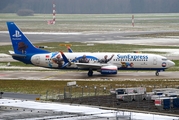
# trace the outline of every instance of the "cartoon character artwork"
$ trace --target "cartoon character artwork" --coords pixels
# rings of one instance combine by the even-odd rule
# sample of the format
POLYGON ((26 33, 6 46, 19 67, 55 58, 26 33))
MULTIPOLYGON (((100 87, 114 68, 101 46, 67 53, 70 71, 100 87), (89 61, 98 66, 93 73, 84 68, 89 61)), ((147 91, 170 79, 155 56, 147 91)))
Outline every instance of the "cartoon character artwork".
POLYGON ((133 62, 131 62, 130 65, 131 68, 135 67, 134 66, 133 62))
POLYGON ((130 62, 121 62, 121 68, 133 68, 134 65, 133 62, 129 63, 130 62))
POLYGON ((19 42, 18 45, 18 51, 21 51, 22 54, 25 54, 26 53, 26 49, 29 47, 23 42, 19 42))
POLYGON ((55 63, 58 64, 58 68, 61 68, 63 64, 63 60, 64 61, 60 54, 58 55, 54 58, 51 60, 55 63))
POLYGON ((76 63, 79 61, 77 59, 79 58, 75 57, 71 62, 76 63))
POLYGON ((88 56, 84 54, 85 55, 75 57, 75 58, 70 61, 73 63, 79 63, 77 62, 82 63, 87 63, 92 62, 90 60, 94 61, 94 62, 98 61, 98 58, 97 58, 93 56, 88 56))
POLYGON ((89 63, 89 59, 87 59, 86 55, 84 55, 79 59, 79 63, 89 63))
POLYGON ((112 55, 111 56, 108 60, 108 56, 106 54, 103 59, 99 60, 100 63, 108 63, 114 56, 114 54, 112 55))

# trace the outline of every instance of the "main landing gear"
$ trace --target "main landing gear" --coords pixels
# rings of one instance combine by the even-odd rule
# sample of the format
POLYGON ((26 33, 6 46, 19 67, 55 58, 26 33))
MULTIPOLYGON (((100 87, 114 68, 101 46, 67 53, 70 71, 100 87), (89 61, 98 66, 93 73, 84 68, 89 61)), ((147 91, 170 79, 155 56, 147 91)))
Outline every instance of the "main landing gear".
POLYGON ((93 70, 90 69, 88 72, 88 76, 90 77, 93 76, 93 70))

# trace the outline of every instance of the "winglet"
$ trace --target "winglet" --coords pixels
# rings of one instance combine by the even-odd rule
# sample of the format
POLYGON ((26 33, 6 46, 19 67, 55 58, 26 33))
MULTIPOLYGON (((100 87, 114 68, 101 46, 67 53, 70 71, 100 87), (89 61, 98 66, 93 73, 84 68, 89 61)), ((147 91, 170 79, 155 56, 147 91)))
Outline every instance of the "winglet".
POLYGON ((64 54, 61 50, 60 52, 62 56, 64 54))
POLYGON ((69 53, 73 53, 72 48, 71 50, 70 46, 67 46, 68 51, 69 53))

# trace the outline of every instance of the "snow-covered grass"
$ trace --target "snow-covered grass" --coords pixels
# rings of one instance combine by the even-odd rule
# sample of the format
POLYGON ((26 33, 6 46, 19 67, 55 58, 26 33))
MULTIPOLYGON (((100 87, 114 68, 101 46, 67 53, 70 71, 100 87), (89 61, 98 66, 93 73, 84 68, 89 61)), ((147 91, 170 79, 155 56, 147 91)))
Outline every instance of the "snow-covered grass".
POLYGON ((29 31, 48 32, 52 31, 59 32, 101 32, 116 31, 120 32, 121 31, 141 31, 162 30, 178 30, 179 26, 178 16, 179 14, 177 13, 168 14, 162 13, 164 14, 134 14, 134 17, 135 25, 133 28, 131 23, 132 19, 132 14, 56 14, 56 24, 54 25, 47 25, 47 21, 52 19, 52 15, 50 14, 36 14, 33 16, 18 16, 15 14, 0 14, 0 20, 3 22, 0 22, 0 30, 2 31, 6 31, 7 29, 6 25, 6 21, 13 21, 24 31, 29 31))

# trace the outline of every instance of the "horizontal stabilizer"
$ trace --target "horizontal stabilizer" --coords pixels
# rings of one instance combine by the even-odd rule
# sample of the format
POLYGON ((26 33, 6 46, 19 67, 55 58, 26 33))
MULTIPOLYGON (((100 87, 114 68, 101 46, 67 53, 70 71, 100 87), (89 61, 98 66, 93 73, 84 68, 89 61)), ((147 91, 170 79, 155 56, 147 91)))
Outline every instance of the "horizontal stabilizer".
POLYGON ((10 55, 18 57, 26 57, 26 55, 20 54, 15 54, 14 51, 9 51, 10 55))

